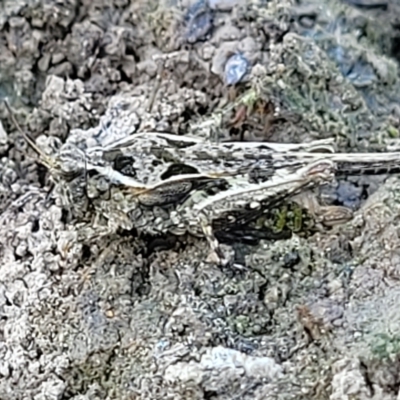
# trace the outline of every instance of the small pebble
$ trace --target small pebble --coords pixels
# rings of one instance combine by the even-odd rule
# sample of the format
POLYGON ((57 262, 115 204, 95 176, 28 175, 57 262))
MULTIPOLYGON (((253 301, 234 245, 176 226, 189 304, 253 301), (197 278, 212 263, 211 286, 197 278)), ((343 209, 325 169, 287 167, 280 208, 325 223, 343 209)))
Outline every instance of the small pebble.
POLYGON ((225 66, 225 83, 228 85, 234 85, 240 82, 246 74, 248 72, 249 64, 248 60, 244 56, 240 54, 235 54, 229 58, 225 66))
POLYGON ((357 209, 360 206, 362 198, 362 188, 356 186, 350 182, 346 181, 341 181, 336 191, 337 199, 339 203, 346 207, 353 209, 357 209))
POLYGON ((187 22, 186 34, 185 35, 187 42, 192 44, 199 40, 204 40, 210 31, 213 25, 213 15, 211 10, 207 6, 204 0, 200 0, 190 7, 186 15, 185 19, 187 22))

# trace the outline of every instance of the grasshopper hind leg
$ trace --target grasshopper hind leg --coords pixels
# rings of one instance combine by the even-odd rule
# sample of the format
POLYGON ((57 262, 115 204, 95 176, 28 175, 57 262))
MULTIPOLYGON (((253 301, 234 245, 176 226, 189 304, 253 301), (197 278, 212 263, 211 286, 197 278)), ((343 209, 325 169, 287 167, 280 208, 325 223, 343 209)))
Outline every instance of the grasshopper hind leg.
POLYGON ((200 225, 204 236, 208 243, 210 250, 209 257, 208 255, 207 261, 212 262, 225 266, 231 261, 231 256, 228 252, 224 252, 222 247, 215 235, 211 222, 204 212, 200 212, 199 217, 200 225))

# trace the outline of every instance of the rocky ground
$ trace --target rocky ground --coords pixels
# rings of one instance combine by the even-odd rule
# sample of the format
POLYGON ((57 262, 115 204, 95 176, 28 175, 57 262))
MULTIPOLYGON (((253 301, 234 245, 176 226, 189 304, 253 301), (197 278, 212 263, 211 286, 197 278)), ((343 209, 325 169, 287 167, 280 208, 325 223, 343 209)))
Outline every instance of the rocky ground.
MULTIPOLYGON (((295 235, 291 239, 273 242, 262 241, 256 246, 234 245, 242 268, 219 267, 206 262, 208 252, 204 242, 190 238, 171 249, 148 252, 149 244, 125 234, 104 238, 91 245, 79 242, 76 226, 66 220, 64 210, 48 196, 48 172, 38 164, 1 105, 0 148, 0 400, 23 399, 267 399, 400 400, 400 298, 399 271, 400 183, 397 178, 348 177, 326 195, 328 202, 357 208, 354 220, 337 230, 320 233, 306 240, 295 235)), ((137 131, 156 130, 221 139, 299 142, 334 137, 339 150, 380 150, 398 139, 400 122, 399 95, 400 1, 316 1, 273 0, 269 1, 209 0, 209 6, 178 1, 78 0, 4 0, 0 5, 0 96, 10 101, 20 123, 45 150, 52 137, 61 141, 83 139, 106 143, 137 131)))

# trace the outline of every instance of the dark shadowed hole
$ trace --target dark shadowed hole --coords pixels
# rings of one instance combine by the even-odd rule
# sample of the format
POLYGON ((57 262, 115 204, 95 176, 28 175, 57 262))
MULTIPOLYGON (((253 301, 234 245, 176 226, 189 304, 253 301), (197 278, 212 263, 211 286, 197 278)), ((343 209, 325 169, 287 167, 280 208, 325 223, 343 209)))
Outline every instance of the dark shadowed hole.
POLYGON ((39 221, 38 219, 35 219, 32 224, 31 232, 34 232, 32 233, 39 231, 39 226, 40 228, 39 221))
POLYGON ((81 261, 86 261, 90 258, 91 254, 91 251, 89 246, 85 245, 83 245, 82 250, 82 254, 81 261))
POLYGON ((66 224, 68 221, 68 210, 67 210, 64 208, 63 208, 61 213, 61 217, 60 219, 63 224, 66 224))

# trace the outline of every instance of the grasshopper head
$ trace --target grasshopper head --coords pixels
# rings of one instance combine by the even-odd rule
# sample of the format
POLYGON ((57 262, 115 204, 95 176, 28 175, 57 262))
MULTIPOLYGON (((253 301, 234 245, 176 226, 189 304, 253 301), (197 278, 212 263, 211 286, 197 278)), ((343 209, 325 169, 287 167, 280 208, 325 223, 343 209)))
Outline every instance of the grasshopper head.
POLYGON ((6 107, 13 123, 18 131, 22 136, 32 150, 36 153, 38 157, 37 161, 48 169, 51 176, 55 181, 64 180, 69 181, 75 178, 76 176, 81 175, 85 167, 85 154, 74 146, 65 145, 61 150, 57 156, 50 156, 40 149, 33 138, 23 131, 16 119, 7 101, 4 101, 6 107))
POLYGON ((38 162, 47 168, 50 174, 52 180, 55 185, 56 192, 58 192, 61 198, 61 202, 63 206, 67 206, 74 215, 83 215, 85 211, 87 201, 85 193, 86 187, 86 164, 85 153, 75 146, 67 144, 64 144, 56 156, 50 156, 40 149, 33 138, 24 132, 18 123, 8 103, 5 100, 5 105, 8 111, 12 121, 18 131, 23 137, 29 146, 38 155, 38 162))

